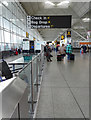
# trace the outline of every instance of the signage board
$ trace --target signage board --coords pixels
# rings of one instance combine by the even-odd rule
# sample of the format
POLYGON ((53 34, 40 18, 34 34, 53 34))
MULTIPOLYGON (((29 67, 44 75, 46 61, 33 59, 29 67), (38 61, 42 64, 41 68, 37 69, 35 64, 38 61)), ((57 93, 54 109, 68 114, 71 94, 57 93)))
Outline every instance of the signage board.
POLYGON ((61 40, 64 40, 65 38, 65 36, 63 35, 61 35, 61 40))
POLYGON ((41 50, 41 43, 39 42, 35 42, 35 50, 41 50))
POLYGON ((71 23, 72 15, 67 15, 63 16, 27 16, 27 27, 31 28, 32 29, 38 29, 53 28, 71 28, 71 23))
POLYGON ((26 38, 29 38, 29 34, 30 33, 26 32, 26 38))
POLYGON ((25 39, 23 39, 23 50, 30 50, 29 45, 29 41, 25 39))
POLYGON ((71 37, 71 31, 67 31, 67 38, 70 37, 71 37))

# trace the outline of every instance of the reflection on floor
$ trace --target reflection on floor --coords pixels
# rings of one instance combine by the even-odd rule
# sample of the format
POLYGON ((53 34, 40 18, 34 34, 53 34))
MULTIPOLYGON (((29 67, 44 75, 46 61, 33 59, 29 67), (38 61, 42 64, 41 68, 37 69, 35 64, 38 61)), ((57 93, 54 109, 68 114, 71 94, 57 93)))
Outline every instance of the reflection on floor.
POLYGON ((75 61, 68 62, 66 57, 64 60, 64 61, 57 62, 55 53, 53 53, 53 61, 51 62, 47 62, 45 61, 44 73, 43 77, 43 81, 41 87, 40 97, 38 106, 37 111, 36 118, 89 118, 89 55, 87 54, 82 55, 79 53, 75 53, 75 61))

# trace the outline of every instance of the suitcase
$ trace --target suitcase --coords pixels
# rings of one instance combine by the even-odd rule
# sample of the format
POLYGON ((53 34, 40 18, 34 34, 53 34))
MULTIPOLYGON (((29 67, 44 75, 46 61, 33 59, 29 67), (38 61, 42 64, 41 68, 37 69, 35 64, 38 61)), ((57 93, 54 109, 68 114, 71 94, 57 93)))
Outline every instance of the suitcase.
POLYGON ((57 55, 57 61, 61 61, 62 59, 62 55, 57 55))
POLYGON ((70 55, 70 60, 74 60, 75 59, 75 55, 73 54, 70 55))

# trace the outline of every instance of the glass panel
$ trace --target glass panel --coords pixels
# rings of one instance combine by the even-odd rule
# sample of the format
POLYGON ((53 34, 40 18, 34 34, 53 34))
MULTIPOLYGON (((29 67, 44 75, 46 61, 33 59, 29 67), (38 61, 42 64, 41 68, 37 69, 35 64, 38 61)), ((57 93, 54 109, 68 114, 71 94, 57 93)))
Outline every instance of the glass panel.
POLYGON ((2 16, 0 16, 0 26, 3 27, 2 20, 2 16))
POLYGON ((12 3, 10 2, 8 2, 8 6, 7 6, 10 11, 12 12, 12 3))
POLYGON ((4 43, 2 43, 1 46, 1 51, 4 51, 4 43))
POLYGON ((22 43, 21 38, 20 36, 16 36, 16 41, 19 45, 20 44, 22 43))
POLYGON ((0 1, 0 15, 2 15, 2 3, 0 1))
POLYGON ((0 42, 2 42, 2 31, 0 29, 0 42))
POLYGON ((14 12, 15 16, 17 12, 16 9, 17 11, 16 4, 17 3, 14 3, 14 12))
POLYGON ((5 48, 6 52, 8 50, 10 50, 10 44, 6 43, 5 44, 5 48))
POLYGON ((31 86, 30 88, 31 84, 31 64, 29 64, 20 74, 19 72, 19 77, 27 83, 28 83, 28 87, 29 95, 29 99, 31 96, 31 86))
POLYGON ((11 49, 14 50, 15 49, 15 45, 13 44, 11 44, 11 49))
POLYGON ((1 42, 0 44, 0 52, 1 50, 1 42))
POLYGON ((11 43, 16 43, 16 35, 15 34, 11 34, 11 43))
POLYGON ((16 43, 16 36, 17 35, 13 34, 13 43, 16 43))
POLYGON ((14 15, 14 4, 13 6, 14 2, 12 2, 12 11, 14 15))
POLYGON ((12 21, 16 26, 16 18, 14 14, 13 16, 13 21, 12 21))
POLYGON ((21 35, 21 29, 19 27, 19 35, 21 35))
POLYGON ((33 82, 36 83, 36 58, 33 62, 33 82))
POLYGON ((2 37, 2 41, 3 43, 5 39, 4 38, 3 34, 3 30, 1 30, 2 37))
POLYGON ((6 10, 7 10, 5 6, 2 6, 2 14, 5 18, 6 16, 6 10))
POLYGON ((4 30, 4 35, 5 41, 6 43, 10 43, 10 33, 5 31, 4 30))
POLYGON ((11 14, 9 10, 7 8, 6 11, 6 17, 8 20, 11 19, 11 14))
POLYGON ((4 26, 4 28, 9 30, 10 29, 10 25, 9 21, 3 18, 4 26))
POLYGON ((13 25, 11 21, 10 23, 10 27, 11 33, 13 30, 13 25))
POLYGON ((17 33, 16 32, 16 27, 13 23, 13 32, 17 33))
POLYGON ((20 19, 16 18, 16 25, 19 26, 18 23, 19 25, 19 20, 20 19))

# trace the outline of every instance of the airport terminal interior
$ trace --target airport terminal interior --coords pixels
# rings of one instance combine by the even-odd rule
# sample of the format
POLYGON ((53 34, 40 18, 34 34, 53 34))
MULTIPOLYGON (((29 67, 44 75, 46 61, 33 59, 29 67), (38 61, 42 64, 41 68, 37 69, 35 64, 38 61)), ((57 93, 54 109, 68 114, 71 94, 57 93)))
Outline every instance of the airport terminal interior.
POLYGON ((0 119, 11 119, 16 118, 20 120, 24 118, 25 119, 48 119, 57 120, 55 119, 64 120, 91 120, 90 109, 90 67, 91 35, 91 1, 89 0, 35 0, 13 0, 9 1, 5 0, 1 0, 0 3, 0 119))

